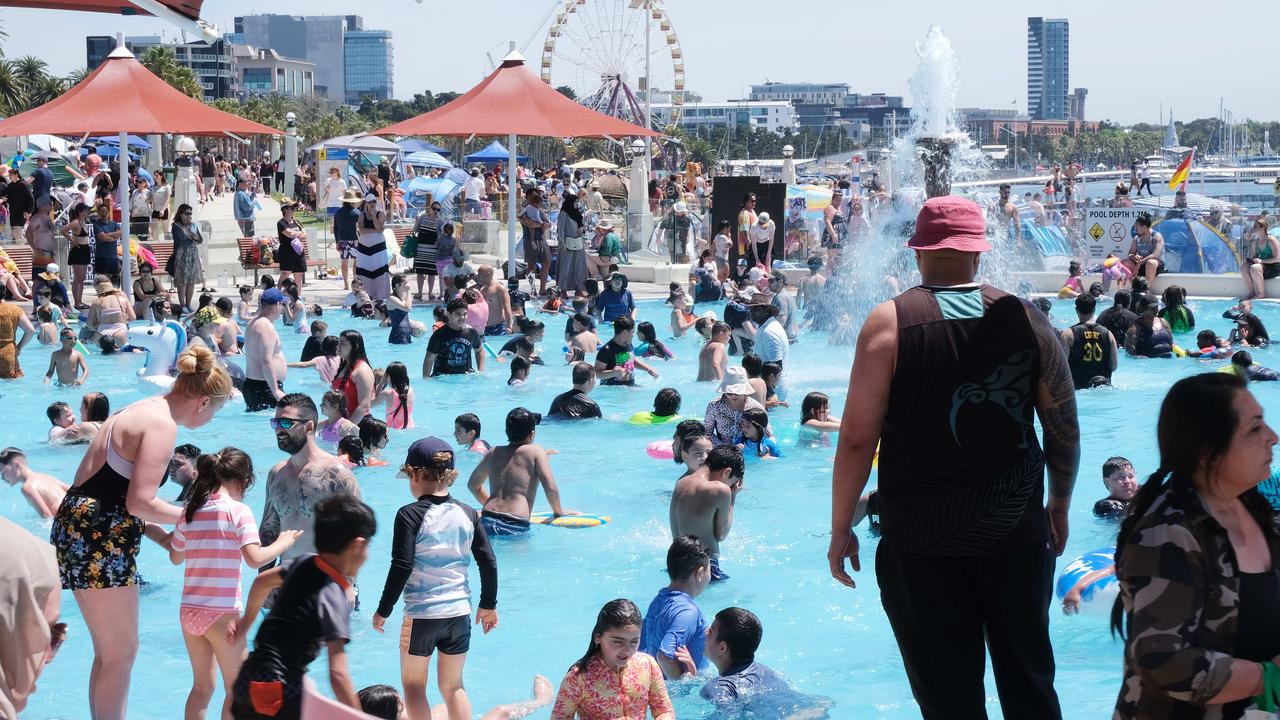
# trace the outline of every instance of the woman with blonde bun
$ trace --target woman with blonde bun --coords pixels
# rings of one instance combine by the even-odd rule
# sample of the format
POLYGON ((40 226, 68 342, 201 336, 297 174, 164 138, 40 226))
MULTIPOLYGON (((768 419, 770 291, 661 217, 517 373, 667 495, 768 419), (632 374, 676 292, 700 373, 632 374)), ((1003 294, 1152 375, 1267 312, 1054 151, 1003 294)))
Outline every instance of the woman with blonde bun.
POLYGON ((95 720, 123 720, 126 716, 130 676, 138 645, 139 594, 136 558, 146 523, 175 525, 182 509, 155 497, 176 443, 178 425, 195 429, 207 424, 232 394, 232 380, 207 347, 193 346, 182 352, 177 361, 179 374, 168 394, 135 402, 109 417, 89 445, 76 473, 74 483, 55 515, 51 533, 63 587, 72 590, 92 639, 95 654, 89 681, 89 704, 95 720))

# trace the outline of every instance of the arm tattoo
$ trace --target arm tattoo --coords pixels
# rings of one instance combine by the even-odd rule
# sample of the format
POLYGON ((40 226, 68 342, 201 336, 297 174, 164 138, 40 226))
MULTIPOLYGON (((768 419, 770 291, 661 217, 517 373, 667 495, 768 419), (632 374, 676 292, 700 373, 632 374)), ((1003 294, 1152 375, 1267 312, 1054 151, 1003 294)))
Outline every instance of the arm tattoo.
MULTIPOLYGON (((1079 462, 1079 430, 1074 386, 1061 339, 1055 335, 1047 320, 1041 316, 1032 320, 1041 358, 1040 380, 1041 386, 1037 403, 1037 410, 1042 426, 1051 497, 1069 498, 1075 483, 1079 462)), ((1038 316, 1040 312, 1032 307, 1031 312, 1038 316)))

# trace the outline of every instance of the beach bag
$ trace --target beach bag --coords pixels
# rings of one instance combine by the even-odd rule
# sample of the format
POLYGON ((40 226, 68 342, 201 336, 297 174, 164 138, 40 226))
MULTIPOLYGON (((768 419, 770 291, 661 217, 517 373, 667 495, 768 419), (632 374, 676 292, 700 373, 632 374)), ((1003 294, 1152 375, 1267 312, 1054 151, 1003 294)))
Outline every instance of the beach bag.
POLYGON ((416 251, 418 242, 418 238, 415 232, 407 235, 399 250, 399 255, 406 258, 412 258, 416 255, 416 251))

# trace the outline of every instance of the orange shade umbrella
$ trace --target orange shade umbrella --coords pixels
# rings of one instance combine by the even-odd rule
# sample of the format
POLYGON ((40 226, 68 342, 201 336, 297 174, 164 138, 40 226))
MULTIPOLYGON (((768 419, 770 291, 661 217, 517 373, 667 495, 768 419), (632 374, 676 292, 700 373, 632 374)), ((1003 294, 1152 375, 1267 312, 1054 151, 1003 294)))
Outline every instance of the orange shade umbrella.
MULTIPOLYGON (((124 47, 117 47, 100 66, 66 93, 43 105, 0 121, 0 136, 118 134, 120 148, 126 148, 128 134, 244 135, 281 134, 279 130, 218 110, 185 95, 148 70, 124 47)), ((127 229, 130 203, 128 182, 122 182, 119 186, 121 214, 127 229)), ((129 262, 122 264, 122 288, 131 289, 129 262)), ((121 177, 128 176, 128 153, 120 153, 121 177)))
POLYGON ((515 276, 515 208, 517 136, 558 137, 593 137, 615 139, 642 136, 659 137, 660 133, 587 108, 568 98, 549 86, 525 67, 524 59, 519 53, 513 52, 504 58, 500 66, 471 90, 440 108, 371 132, 378 135, 508 136, 508 265, 510 278, 515 276))

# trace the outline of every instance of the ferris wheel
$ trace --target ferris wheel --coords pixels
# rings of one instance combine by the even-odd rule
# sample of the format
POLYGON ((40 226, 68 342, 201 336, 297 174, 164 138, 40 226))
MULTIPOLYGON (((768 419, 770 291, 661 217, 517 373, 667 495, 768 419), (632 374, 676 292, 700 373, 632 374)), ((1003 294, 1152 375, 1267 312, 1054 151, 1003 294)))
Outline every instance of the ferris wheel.
POLYGON ((652 103, 671 106, 669 112, 655 113, 654 125, 677 123, 684 103, 685 83, 683 51, 673 26, 660 0, 558 0, 544 42, 541 63, 541 79, 554 87, 565 86, 572 88, 581 103, 598 111, 640 125, 645 125, 642 79, 653 92, 652 103), (649 52, 646 58, 646 33, 650 33, 649 52), (647 59, 651 77, 644 80, 647 59))

